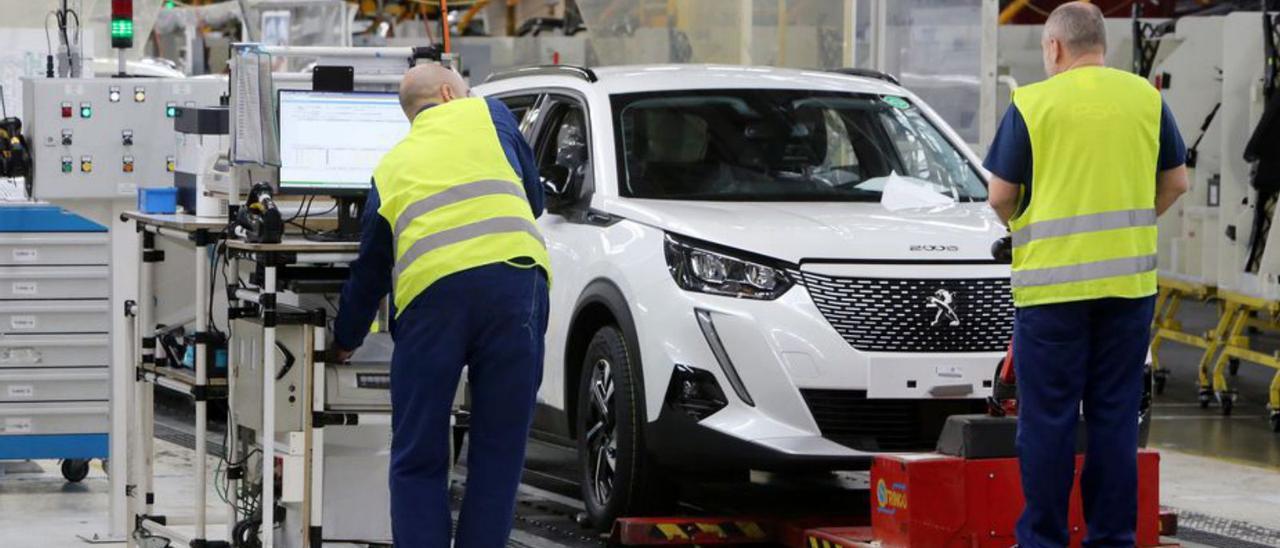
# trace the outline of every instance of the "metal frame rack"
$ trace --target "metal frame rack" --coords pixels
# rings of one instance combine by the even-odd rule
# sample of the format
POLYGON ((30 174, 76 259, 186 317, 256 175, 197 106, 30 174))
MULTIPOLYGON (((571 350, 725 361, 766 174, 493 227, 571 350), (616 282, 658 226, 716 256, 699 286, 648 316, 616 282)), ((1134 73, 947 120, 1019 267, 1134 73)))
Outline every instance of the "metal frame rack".
MULTIPOLYGON (((190 546, 218 546, 207 539, 208 528, 206 507, 208 456, 208 401, 226 398, 228 391, 225 379, 210 379, 206 348, 209 342, 208 314, 202 312, 211 298, 209 278, 210 269, 209 246, 220 240, 225 221, 185 215, 149 215, 126 211, 120 221, 134 221, 140 241, 138 301, 126 303, 126 313, 134 319, 129 339, 135 343, 131 358, 137 369, 133 389, 130 435, 128 497, 129 521, 133 529, 129 537, 129 546, 135 546, 139 537, 157 536, 190 546), (175 529, 177 520, 155 514, 155 496, 153 483, 154 389, 157 385, 188 395, 195 401, 195 438, 193 534, 188 535, 175 529), (198 312, 195 316, 195 333, 194 372, 167 364, 157 351, 154 294, 156 278, 156 264, 167 259, 164 252, 156 246, 158 236, 193 250, 195 269, 195 301, 198 312)), ((227 447, 234 447, 234 435, 229 429, 227 447)))
POLYGON ((303 415, 303 427, 282 443, 277 427, 276 393, 280 361, 275 352, 261 352, 261 423, 254 439, 238 439, 240 431, 234 412, 229 419, 226 442, 228 467, 226 500, 228 508, 227 539, 242 538, 262 531, 261 546, 272 547, 277 533, 300 539, 303 545, 314 545, 322 538, 325 425, 390 424, 389 410, 352 411, 332 409, 326 402, 325 348, 327 315, 323 309, 301 310, 278 303, 281 293, 293 283, 307 280, 308 272, 348 263, 355 258, 358 243, 289 239, 279 244, 259 244, 222 238, 225 221, 181 215, 150 215, 128 212, 121 219, 135 222, 139 231, 141 263, 138 300, 127 307, 135 322, 135 362, 137 371, 131 436, 130 489, 131 544, 146 536, 163 537, 177 545, 208 547, 227 546, 222 540, 210 540, 205 505, 207 493, 207 412, 209 401, 226 399, 231 410, 238 409, 236 380, 249 364, 237 363, 236 353, 228 351, 227 378, 211 378, 206 348, 212 341, 210 315, 204 312, 212 296, 211 246, 221 246, 235 278, 227 280, 229 342, 249 334, 238 333, 230 320, 251 318, 262 325, 262 348, 275 348, 281 326, 309 326, 311 346, 299 360, 304 374, 297 396, 309 411, 303 415), (155 514, 152 481, 153 394, 156 384, 191 396, 196 406, 195 504, 191 533, 181 529, 175 519, 155 514), (157 350, 153 292, 157 279, 155 263, 170 259, 157 246, 157 237, 178 242, 194 250, 196 277, 195 363, 194 371, 168 365, 157 350), (301 493, 298 519, 278 524, 275 511, 261 511, 259 516, 241 514, 241 503, 264 510, 277 508, 282 498, 276 487, 277 457, 285 463, 285 475, 300 470, 301 493), (260 470, 248 470, 248 445, 261 450, 260 470), (240 284, 241 264, 257 268, 247 284, 240 284), (251 502, 237 498, 243 492, 256 499, 251 502))
MULTIPOLYGON (((311 412, 304 414, 301 447, 278 446, 276 424, 277 359, 274 352, 263 352, 262 377, 262 427, 258 437, 262 453, 260 478, 275 478, 275 455, 301 457, 304 469, 300 528, 296 533, 306 547, 323 539, 322 521, 324 442, 324 427, 329 424, 366 424, 389 423, 389 413, 352 414, 348 413, 329 413, 325 401, 325 354, 326 332, 324 311, 302 313, 291 317, 276 302, 282 287, 289 276, 288 267, 299 265, 324 265, 354 261, 357 244, 353 242, 321 242, 306 240, 287 240, 279 244, 260 244, 233 240, 226 243, 227 253, 233 260, 257 263, 262 270, 261 282, 257 288, 234 289, 234 309, 252 309, 263 325, 263 348, 273 348, 276 344, 278 326, 287 323, 311 324, 314 328, 311 360, 303 360, 304 366, 310 366, 303 383, 302 400, 309 403, 311 412)), ((262 481, 259 509, 274 508, 279 497, 273 481, 262 481)), ((275 513, 263 511, 260 531, 275 531, 275 513)), ((264 534, 261 546, 269 548, 274 544, 274 534, 264 534)))

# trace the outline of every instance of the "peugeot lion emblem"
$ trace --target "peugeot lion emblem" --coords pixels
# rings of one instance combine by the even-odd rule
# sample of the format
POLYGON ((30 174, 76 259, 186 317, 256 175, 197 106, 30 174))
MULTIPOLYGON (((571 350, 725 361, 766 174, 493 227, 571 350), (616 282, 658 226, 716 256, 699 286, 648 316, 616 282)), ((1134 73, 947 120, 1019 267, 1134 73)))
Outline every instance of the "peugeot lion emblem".
POLYGON ((956 313, 953 305, 954 301, 954 296, 950 291, 943 289, 939 289, 932 296, 928 297, 925 306, 936 310, 935 317, 930 326, 938 326, 944 324, 954 327, 960 325, 961 321, 956 313))

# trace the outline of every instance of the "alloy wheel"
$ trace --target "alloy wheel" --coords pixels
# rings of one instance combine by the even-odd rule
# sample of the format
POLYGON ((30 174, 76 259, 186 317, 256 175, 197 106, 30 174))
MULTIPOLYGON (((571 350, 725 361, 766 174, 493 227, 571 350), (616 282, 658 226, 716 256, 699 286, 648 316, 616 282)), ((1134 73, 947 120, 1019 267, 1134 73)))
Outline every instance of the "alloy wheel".
POLYGON ((593 365, 590 384, 590 417, 586 424, 592 425, 585 434, 589 458, 587 463, 590 481, 594 484, 592 490, 598 505, 607 506, 612 496, 616 473, 617 455, 616 413, 613 395, 615 387, 612 371, 612 365, 607 359, 601 358, 593 365))

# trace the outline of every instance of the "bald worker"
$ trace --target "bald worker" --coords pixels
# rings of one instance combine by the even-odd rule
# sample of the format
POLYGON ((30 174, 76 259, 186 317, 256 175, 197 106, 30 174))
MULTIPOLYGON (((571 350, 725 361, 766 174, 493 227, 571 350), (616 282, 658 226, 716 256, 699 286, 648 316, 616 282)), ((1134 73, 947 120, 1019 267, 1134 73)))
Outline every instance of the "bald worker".
POLYGON ((391 292, 391 334, 396 344, 391 364, 392 450, 390 465, 391 514, 395 546, 409 548, 450 547, 451 523, 448 493, 450 414, 461 371, 468 366, 471 406, 468 482, 454 544, 459 548, 504 546, 512 525, 513 508, 537 391, 541 381, 548 302, 548 256, 534 219, 543 211, 543 194, 532 152, 511 112, 498 101, 469 97, 469 87, 456 72, 437 65, 423 65, 406 72, 400 90, 400 104, 412 125, 409 134, 379 162, 364 215, 361 247, 342 292, 334 330, 334 355, 345 362, 365 338, 381 299, 391 292))
POLYGON ((1103 15, 1096 5, 1071 1, 1052 11, 1041 39, 1048 80, 1017 89, 984 164, 993 174, 989 186, 990 204, 1011 229, 1013 248, 1012 283, 1016 314, 1013 348, 1019 399, 1017 445, 1026 505, 1015 531, 1020 547, 1064 547, 1069 544, 1068 511, 1075 469, 1076 430, 1083 410, 1087 435, 1085 462, 1080 479, 1087 530, 1086 546, 1134 546, 1137 514, 1138 415, 1143 389, 1143 372, 1157 287, 1157 220, 1187 189, 1186 151, 1175 122, 1157 90, 1141 77, 1105 66, 1106 36, 1103 15))

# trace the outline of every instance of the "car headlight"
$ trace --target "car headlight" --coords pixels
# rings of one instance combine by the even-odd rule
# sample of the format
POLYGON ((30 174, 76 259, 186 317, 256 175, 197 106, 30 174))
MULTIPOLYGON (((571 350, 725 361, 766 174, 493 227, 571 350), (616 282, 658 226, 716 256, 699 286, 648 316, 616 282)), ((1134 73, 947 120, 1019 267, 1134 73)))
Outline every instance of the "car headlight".
POLYGON ((669 270, 678 286, 685 290, 725 296, 763 300, 773 300, 786 293, 794 284, 786 272, 784 265, 765 258, 748 258, 736 256, 743 254, 667 233, 665 240, 665 254, 669 270))

